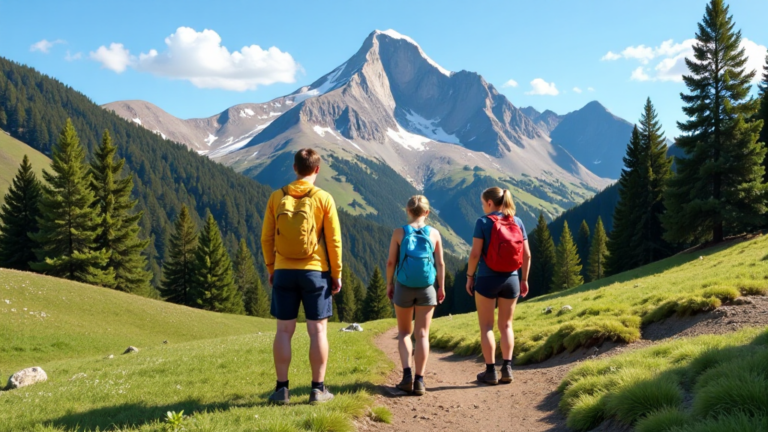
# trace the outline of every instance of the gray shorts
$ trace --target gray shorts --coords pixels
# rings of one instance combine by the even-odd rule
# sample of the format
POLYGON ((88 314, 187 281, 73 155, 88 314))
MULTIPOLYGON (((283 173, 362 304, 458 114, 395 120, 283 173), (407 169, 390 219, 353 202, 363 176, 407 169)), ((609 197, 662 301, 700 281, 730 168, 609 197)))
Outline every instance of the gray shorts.
POLYGON ((409 308, 415 306, 438 306, 436 289, 433 285, 425 288, 413 288, 402 285, 396 281, 393 299, 394 304, 402 308, 409 308))

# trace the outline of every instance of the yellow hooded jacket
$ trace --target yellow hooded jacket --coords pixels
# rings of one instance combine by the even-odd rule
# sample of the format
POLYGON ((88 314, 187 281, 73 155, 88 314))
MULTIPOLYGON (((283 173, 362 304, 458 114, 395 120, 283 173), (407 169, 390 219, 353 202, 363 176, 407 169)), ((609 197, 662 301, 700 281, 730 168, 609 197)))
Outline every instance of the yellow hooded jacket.
MULTIPOLYGON (((333 197, 325 191, 320 190, 312 197, 315 201, 315 218, 316 226, 323 232, 324 239, 320 239, 319 246, 314 254, 304 259, 288 259, 278 254, 275 249, 275 228, 276 222, 275 211, 278 207, 283 197, 282 189, 273 192, 268 202, 263 223, 261 242, 264 259, 270 275, 276 270, 286 269, 299 270, 312 270, 325 272, 330 270, 332 278, 337 279, 341 278, 342 268, 342 244, 339 219, 333 197)), ((287 186, 288 193, 295 198, 300 198, 309 192, 313 185, 305 180, 297 180, 287 186)))

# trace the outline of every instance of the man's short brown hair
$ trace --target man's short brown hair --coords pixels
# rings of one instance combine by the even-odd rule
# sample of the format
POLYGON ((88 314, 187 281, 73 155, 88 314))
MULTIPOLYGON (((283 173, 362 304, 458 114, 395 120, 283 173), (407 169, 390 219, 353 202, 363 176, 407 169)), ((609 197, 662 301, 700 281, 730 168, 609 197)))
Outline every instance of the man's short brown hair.
POLYGON ((295 169, 298 175, 303 176, 308 176, 313 174, 318 166, 319 167, 321 163, 321 159, 318 153, 314 150, 310 148, 305 148, 300 150, 295 154, 294 163, 295 169))

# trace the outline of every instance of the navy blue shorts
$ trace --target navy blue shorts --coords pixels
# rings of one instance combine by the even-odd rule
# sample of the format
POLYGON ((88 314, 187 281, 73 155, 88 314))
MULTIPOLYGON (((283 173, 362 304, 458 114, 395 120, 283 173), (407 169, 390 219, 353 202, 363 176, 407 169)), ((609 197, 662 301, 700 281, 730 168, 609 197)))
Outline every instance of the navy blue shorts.
POLYGON ((271 315, 280 320, 295 320, 298 315, 300 304, 304 305, 305 315, 308 320, 322 320, 332 316, 332 280, 329 272, 325 272, 306 270, 284 270, 275 270, 273 279, 271 309, 271 315))
POLYGON ((474 286, 475 291, 484 297, 492 299, 500 298, 509 299, 515 299, 519 297, 520 293, 520 283, 518 274, 510 275, 479 276, 476 280, 474 286))

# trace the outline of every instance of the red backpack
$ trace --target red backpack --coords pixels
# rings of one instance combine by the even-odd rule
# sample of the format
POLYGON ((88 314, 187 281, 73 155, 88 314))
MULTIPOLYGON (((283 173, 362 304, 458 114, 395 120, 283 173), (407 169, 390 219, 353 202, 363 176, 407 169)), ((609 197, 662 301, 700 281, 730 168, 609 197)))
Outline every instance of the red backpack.
POLYGON ((493 223, 491 230, 490 240, 487 251, 484 257, 486 265, 492 270, 496 272, 511 272, 516 271, 522 267, 523 261, 523 257, 524 243, 522 230, 514 221, 514 217, 501 217, 497 215, 489 215, 487 216, 493 223))

